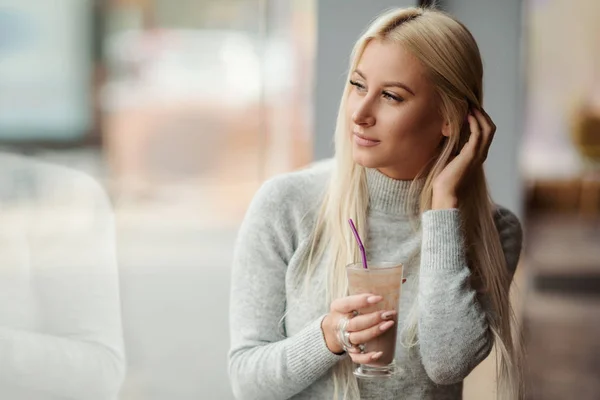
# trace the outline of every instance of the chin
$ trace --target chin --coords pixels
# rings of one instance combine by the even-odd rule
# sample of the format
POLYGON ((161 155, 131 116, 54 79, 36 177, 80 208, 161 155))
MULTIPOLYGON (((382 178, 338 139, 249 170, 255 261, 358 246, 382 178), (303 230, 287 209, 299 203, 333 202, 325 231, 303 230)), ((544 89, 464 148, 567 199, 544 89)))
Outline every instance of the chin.
POLYGON ((375 154, 368 150, 362 149, 358 149, 354 147, 352 153, 353 161, 357 164, 362 166, 366 168, 379 168, 383 166, 383 160, 375 154))

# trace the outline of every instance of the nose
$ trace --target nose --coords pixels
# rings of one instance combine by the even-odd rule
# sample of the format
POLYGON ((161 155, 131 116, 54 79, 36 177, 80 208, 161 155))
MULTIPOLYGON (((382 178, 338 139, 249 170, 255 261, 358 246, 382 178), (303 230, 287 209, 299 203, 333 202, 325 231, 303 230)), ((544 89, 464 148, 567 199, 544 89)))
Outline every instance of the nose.
POLYGON ((375 119, 371 105, 369 99, 365 97, 357 105, 356 109, 352 115, 352 120, 356 125, 363 126, 371 126, 375 123, 375 119))

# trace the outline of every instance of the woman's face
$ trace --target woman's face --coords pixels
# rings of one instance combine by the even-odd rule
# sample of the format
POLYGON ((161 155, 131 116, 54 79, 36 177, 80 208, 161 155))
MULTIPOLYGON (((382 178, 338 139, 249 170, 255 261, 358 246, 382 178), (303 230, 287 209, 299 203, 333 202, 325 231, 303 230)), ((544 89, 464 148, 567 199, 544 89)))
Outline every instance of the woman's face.
POLYGON ((347 120, 351 135, 353 159, 357 163, 368 168, 376 168, 386 175, 395 179, 413 179, 436 153, 441 140, 444 123, 439 111, 439 100, 434 87, 426 75, 424 66, 400 45, 373 40, 365 48, 357 68, 351 75, 351 89, 347 103, 347 120))

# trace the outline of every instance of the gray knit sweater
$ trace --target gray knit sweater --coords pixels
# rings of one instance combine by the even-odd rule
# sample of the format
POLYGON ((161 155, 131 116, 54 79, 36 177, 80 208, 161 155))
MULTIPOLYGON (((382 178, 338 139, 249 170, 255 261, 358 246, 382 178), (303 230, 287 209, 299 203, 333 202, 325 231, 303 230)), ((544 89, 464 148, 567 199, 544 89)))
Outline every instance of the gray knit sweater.
MULTIPOLYGON (((325 162, 304 170, 273 178, 262 186, 250 206, 240 230, 235 251, 231 287, 229 372, 234 395, 239 399, 333 399, 332 367, 346 356, 331 353, 326 346, 320 325, 329 308, 324 303, 324 277, 328 265, 320 264, 307 294, 295 285, 303 259, 306 255, 317 212, 333 166, 333 162, 325 162)), ((405 371, 397 377, 372 381, 359 380, 362 399, 462 399, 462 381, 489 353, 493 344, 483 304, 469 284, 470 271, 466 263, 460 212, 456 209, 427 211, 420 216, 421 234, 416 234, 404 205, 408 199, 410 182, 393 180, 373 169, 367 169, 369 200, 367 250, 369 258, 404 262, 406 283, 403 288, 398 319, 398 332, 402 330, 413 301, 418 298, 421 310, 418 322, 419 345, 408 350, 398 343, 395 362, 405 371)), ((510 273, 514 273, 521 249, 522 234, 519 220, 508 210, 498 207, 495 218, 510 273)))

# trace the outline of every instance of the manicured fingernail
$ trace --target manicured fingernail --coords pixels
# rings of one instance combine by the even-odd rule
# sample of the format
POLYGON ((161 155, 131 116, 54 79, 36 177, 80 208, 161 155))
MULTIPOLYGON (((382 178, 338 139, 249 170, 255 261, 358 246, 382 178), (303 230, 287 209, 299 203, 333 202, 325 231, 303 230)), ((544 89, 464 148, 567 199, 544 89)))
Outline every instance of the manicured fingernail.
POLYGON ((405 283, 407 279, 405 278, 403 278, 402 283, 405 283))
POLYGON ((383 318, 381 319, 387 319, 385 320, 392 318, 396 313, 396 311, 387 311, 383 313, 382 313, 381 317, 383 318))
POLYGON ((372 360, 376 360, 380 358, 383 354, 384 353, 380 351, 380 352, 375 353, 371 358, 372 360))
POLYGON ((378 302, 382 300, 382 297, 380 296, 371 296, 367 298, 367 302, 373 304, 378 302))
POLYGON ((394 321, 388 321, 386 322, 381 324, 379 328, 382 331, 384 331, 390 328, 394 323, 394 321))

